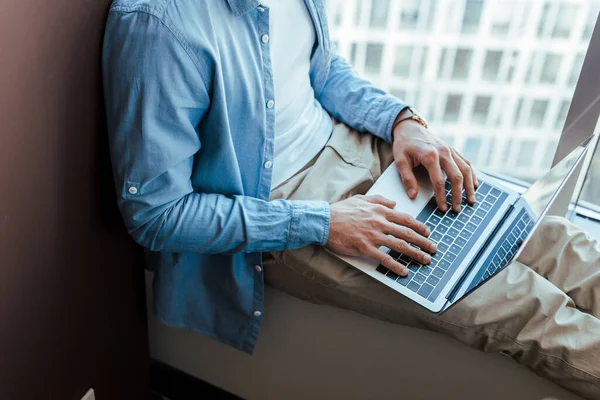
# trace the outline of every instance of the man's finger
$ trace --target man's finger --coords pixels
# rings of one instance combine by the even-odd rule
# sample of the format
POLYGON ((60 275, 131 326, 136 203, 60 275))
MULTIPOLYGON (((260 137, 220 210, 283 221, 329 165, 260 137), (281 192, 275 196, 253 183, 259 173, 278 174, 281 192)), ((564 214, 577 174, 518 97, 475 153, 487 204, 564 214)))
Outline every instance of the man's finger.
POLYGON ((455 152, 470 168, 471 170, 472 178, 474 186, 475 187, 479 187, 479 183, 477 178, 477 174, 476 173, 475 168, 472 167, 471 163, 467 159, 457 152, 455 152))
POLYGON ((465 192, 468 202, 471 204, 475 203, 476 199, 475 198, 474 175, 470 166, 454 149, 453 152, 453 156, 455 161, 463 176, 464 180, 464 184, 465 192))
POLYGON ((388 254, 381 251, 377 248, 373 247, 364 255, 374 259, 382 265, 390 270, 396 274, 400 276, 404 276, 408 275, 409 270, 403 265, 398 262, 392 257, 388 254))
POLYGON ((441 165, 449 179, 451 183, 452 187, 452 207, 455 212, 460 212, 461 207, 462 195, 463 183, 464 179, 462 174, 455 161, 451 153, 449 155, 440 159, 441 165))
POLYGON ((413 171, 413 167, 411 161, 405 156, 400 157, 402 158, 397 159, 395 163, 401 177, 402 182, 405 189, 410 199, 414 199, 418 192, 418 183, 413 171))
POLYGON ((409 245, 406 241, 390 236, 386 235, 382 240, 382 245, 383 245, 402 254, 404 254, 416 261, 422 264, 429 264, 431 260, 431 255, 426 253, 418 248, 409 245))
POLYGON ((448 208, 446 203, 445 184, 445 178, 442 172, 439 162, 439 157, 437 152, 432 152, 421 160, 421 163, 427 170, 434 189, 436 200, 438 207, 442 212, 446 212, 448 208))
POLYGON ((407 214, 393 210, 386 215, 387 220, 393 223, 398 225, 407 227, 419 234, 427 238, 431 232, 429 228, 423 223, 417 220, 413 217, 407 214))
POLYGON ((395 201, 386 198, 380 195, 370 195, 368 196, 364 196, 364 199, 369 202, 372 203, 376 204, 380 204, 392 209, 395 207, 396 203, 395 201))
POLYGON ((391 223, 384 229, 383 233, 388 234, 400 239, 404 240, 405 242, 414 244, 423 250, 427 252, 432 254, 437 251, 437 245, 433 242, 422 235, 407 227, 391 223))

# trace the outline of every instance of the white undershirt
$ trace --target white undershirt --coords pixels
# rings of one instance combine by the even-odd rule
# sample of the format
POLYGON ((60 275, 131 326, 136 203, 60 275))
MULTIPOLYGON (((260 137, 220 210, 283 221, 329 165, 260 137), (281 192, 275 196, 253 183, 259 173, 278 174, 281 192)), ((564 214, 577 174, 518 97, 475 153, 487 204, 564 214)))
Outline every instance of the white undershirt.
POLYGON ((275 144, 271 188, 275 188, 296 173, 324 148, 332 132, 332 120, 316 99, 309 78, 310 58, 316 38, 313 22, 303 0, 261 0, 269 8, 270 20, 270 50, 274 78, 275 106, 275 144))

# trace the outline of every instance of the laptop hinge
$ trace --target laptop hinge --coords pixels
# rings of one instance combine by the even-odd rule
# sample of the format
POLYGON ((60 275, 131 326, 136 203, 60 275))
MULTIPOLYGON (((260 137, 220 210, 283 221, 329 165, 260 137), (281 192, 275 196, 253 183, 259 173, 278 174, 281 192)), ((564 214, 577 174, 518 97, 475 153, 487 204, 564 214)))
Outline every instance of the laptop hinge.
POLYGON ((472 270, 477 264, 479 260, 487 248, 490 243, 503 225, 506 220, 515 208, 514 205, 510 205, 507 209, 502 217, 496 225, 494 229, 483 244, 469 265, 462 274, 446 297, 450 302, 454 302, 456 295, 464 282, 469 275, 472 270))

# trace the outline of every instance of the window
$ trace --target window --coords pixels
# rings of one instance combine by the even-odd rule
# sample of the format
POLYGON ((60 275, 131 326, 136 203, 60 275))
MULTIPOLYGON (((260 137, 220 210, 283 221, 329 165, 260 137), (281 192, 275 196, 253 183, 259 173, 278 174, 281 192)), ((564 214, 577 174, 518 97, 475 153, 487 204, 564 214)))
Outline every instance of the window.
POLYGON ((584 55, 580 53, 576 57, 573 63, 573 64, 569 77, 568 81, 568 85, 573 86, 575 86, 579 77, 583 65, 584 59, 584 55))
POLYGON ((575 4, 565 3, 561 3, 558 11, 556 23, 552 31, 552 38, 569 38, 573 24, 573 21, 577 18, 578 6, 575 4))
POLYGON ((480 155, 482 144, 482 139, 479 137, 468 137, 465 142, 465 144, 462 153, 463 156, 470 160, 473 160, 474 163, 480 155))
POLYGON ((472 121, 475 123, 482 125, 486 123, 488 118, 491 101, 492 98, 489 96, 477 96, 474 103, 472 121))
POLYGON ((456 94, 452 94, 447 96, 446 104, 445 108, 444 117, 444 122, 454 122, 458 121, 459 116, 462 103, 462 95, 456 94))
POLYGON ((383 51, 383 44, 377 43, 368 43, 366 47, 365 68, 365 72, 372 74, 376 74, 381 71, 381 67, 383 51))
POLYGON ((482 77, 486 80, 494 81, 497 79, 500 68, 500 64, 502 59, 503 53, 502 51, 494 50, 488 50, 486 53, 483 69, 482 77))
POLYGON ((588 203, 598 212, 600 212, 600 150, 597 144, 592 159, 592 160, 586 174, 582 190, 580 196, 580 200, 588 203))
POLYGON ((433 131, 457 146, 459 151, 473 156, 478 168, 531 182, 546 172, 557 145, 600 7, 600 0, 327 0, 331 39, 339 44, 338 51, 365 78, 419 109, 430 122, 433 131))
POLYGON ((371 4, 370 25, 371 28, 385 28, 387 23, 387 18, 389 6, 389 0, 372 0, 371 4))
POLYGON ((455 56, 454 65, 452 74, 452 78, 462 80, 467 79, 469 72, 471 64, 472 50, 464 49, 458 49, 455 56))
POLYGON ((560 105, 560 107, 556 118, 555 125, 555 130, 559 131, 563 131, 562 130, 564 126, 570 105, 570 101, 568 100, 563 100, 560 105))
POLYGON ((529 126, 536 127, 541 127, 543 124, 545 119, 546 113, 548 106, 548 100, 535 99, 532 104, 529 121, 529 126))
POLYGON ((540 83, 554 84, 557 78, 559 71, 562 59, 562 55, 552 54, 546 54, 544 60, 540 77, 540 83))
POLYGON ((409 30, 416 29, 418 25, 419 19, 419 14, 420 2, 417 0, 406 0, 401 2, 400 22, 399 27, 403 30, 409 30))
POLYGON ((536 147, 536 142, 532 140, 526 140, 521 143, 521 146, 517 158, 517 166, 520 168, 527 168, 531 167, 533 159, 532 155, 534 154, 536 147))
POLYGON ((409 77, 410 71, 411 62, 413 53, 413 46, 398 45, 395 52, 394 75, 401 77, 409 77))
POLYGON ((478 29, 482 12, 483 6, 483 0, 467 0, 465 5, 462 24, 462 33, 476 33, 478 29))

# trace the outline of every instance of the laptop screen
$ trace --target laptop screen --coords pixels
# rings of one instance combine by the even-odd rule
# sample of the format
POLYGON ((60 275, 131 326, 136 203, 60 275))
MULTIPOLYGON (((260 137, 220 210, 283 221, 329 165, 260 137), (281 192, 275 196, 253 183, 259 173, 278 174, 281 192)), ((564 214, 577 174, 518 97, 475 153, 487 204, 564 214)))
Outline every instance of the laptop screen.
POLYGON ((558 192, 565 179, 571 172, 577 164, 579 160, 582 156, 592 138, 591 137, 576 148, 552 168, 541 178, 529 187, 529 188, 522 196, 527 202, 535 214, 533 217, 537 219, 545 212, 558 192))

